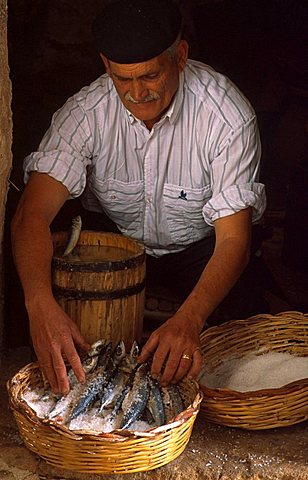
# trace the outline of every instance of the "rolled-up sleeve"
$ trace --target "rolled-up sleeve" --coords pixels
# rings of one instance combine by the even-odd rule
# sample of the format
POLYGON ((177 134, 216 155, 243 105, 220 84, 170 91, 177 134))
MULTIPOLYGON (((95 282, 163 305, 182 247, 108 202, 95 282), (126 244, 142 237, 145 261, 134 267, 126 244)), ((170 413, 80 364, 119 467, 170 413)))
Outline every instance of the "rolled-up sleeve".
POLYGON ((24 161, 24 178, 25 184, 28 180, 29 174, 34 171, 47 174, 60 182, 67 187, 71 197, 76 197, 82 194, 86 184, 87 166, 91 162, 92 154, 92 137, 88 122, 86 113, 76 100, 74 96, 66 102, 64 106, 53 115, 52 121, 37 150, 26 157, 24 161))
POLYGON ((215 147, 215 154, 210 162, 212 193, 211 199, 205 204, 202 211, 205 222, 211 225, 218 219, 238 212, 248 207, 252 207, 253 217, 253 222, 257 222, 262 216, 266 207, 266 203, 265 186, 258 182, 260 165, 261 147, 258 129, 255 117, 240 125, 236 130, 231 130, 225 127, 221 131, 222 133, 219 142, 215 147))

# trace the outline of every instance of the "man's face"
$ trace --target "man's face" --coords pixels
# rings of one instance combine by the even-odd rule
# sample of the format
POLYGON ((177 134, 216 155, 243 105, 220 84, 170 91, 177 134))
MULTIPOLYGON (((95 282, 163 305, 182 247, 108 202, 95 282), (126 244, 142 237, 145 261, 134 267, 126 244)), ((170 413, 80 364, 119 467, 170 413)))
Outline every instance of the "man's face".
POLYGON ((185 65, 187 57, 187 42, 181 41, 173 58, 166 52, 146 62, 131 64, 119 64, 109 61, 102 56, 107 72, 112 79, 118 94, 125 107, 137 118, 145 122, 148 128, 152 128, 155 122, 157 122, 168 108, 178 88, 179 82, 179 74, 183 69, 185 65))

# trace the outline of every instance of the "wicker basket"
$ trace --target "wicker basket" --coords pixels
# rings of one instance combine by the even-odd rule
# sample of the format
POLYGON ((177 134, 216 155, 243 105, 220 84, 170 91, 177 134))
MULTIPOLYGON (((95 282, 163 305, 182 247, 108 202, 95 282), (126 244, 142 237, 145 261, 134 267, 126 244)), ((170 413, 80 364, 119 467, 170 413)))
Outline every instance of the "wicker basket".
POLYGON ((178 457, 184 450, 189 440, 196 417, 199 411, 202 395, 197 382, 184 379, 180 384, 181 392, 185 404, 189 406, 170 423, 144 432, 120 431, 116 433, 96 434, 80 432, 73 432, 65 427, 49 421, 38 418, 35 413, 22 398, 24 390, 28 387, 42 387, 42 377, 37 363, 31 363, 24 367, 7 383, 10 405, 13 412, 22 438, 28 448, 54 466, 70 470, 88 473, 130 473, 151 470, 163 466, 178 457))
MULTIPOLYGON (((307 378, 284 386, 280 388, 267 389, 242 393, 229 389, 213 389, 199 384, 204 396, 201 404, 200 415, 210 421, 218 424, 252 430, 257 430, 289 426, 308 419, 308 371, 307 378)), ((289 311, 274 315, 259 315, 251 317, 246 320, 236 320, 227 322, 217 327, 211 327, 201 335, 201 345, 205 363, 215 370, 225 359, 250 353, 254 353, 260 349, 266 352, 287 352, 299 356, 308 356, 308 314, 293 311, 289 311)))

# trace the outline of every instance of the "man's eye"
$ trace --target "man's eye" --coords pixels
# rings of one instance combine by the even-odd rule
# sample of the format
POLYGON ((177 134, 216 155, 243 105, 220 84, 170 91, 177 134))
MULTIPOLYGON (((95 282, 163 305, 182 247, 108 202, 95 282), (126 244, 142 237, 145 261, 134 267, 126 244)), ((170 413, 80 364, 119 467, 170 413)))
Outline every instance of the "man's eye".
POLYGON ((143 78, 151 80, 157 78, 158 76, 158 74, 156 73, 152 73, 154 74, 145 75, 145 77, 143 78))

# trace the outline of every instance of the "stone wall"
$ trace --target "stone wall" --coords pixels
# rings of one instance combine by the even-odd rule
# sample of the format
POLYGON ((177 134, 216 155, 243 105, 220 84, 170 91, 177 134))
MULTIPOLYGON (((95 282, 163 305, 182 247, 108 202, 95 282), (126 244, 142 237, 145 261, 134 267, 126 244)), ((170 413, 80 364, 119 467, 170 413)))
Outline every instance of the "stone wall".
POLYGON ((3 346, 4 316, 4 291, 3 246, 4 224, 6 204, 8 188, 8 180, 12 164, 11 143, 12 145, 12 125, 11 102, 11 85, 9 77, 7 37, 7 0, 0 0, 0 350, 3 346))

